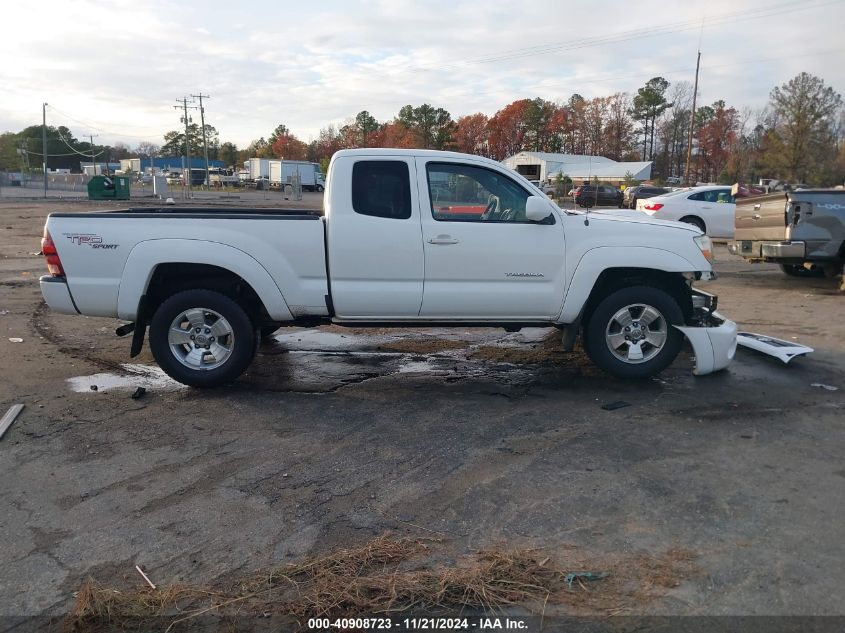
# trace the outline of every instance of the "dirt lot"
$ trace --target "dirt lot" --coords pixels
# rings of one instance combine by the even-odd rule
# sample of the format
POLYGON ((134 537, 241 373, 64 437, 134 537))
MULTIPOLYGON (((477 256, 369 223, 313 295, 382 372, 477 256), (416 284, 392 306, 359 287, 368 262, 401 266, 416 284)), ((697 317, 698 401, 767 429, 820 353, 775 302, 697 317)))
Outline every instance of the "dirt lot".
MULTIPOLYGON (((263 346, 249 375, 228 388, 208 392, 180 388, 155 371, 148 351, 128 366, 128 341, 114 337, 115 320, 53 315, 43 308, 36 280, 45 267, 35 252, 49 210, 87 208, 88 202, 3 202, 0 206, 0 413, 18 401, 27 407, 0 443, 0 615, 62 614, 82 581, 89 577, 121 587, 139 587, 138 563, 156 583, 203 583, 359 543, 382 534, 440 539, 445 555, 456 556, 487 548, 537 547, 549 557, 573 556, 585 564, 685 551, 696 564, 653 599, 625 603, 623 613, 668 614, 842 615, 845 568, 845 414, 845 298, 831 281, 789 279, 772 266, 750 266, 717 249, 719 279, 706 288, 720 295, 720 309, 745 329, 795 339, 817 350, 789 366, 742 350, 729 370, 709 377, 693 378, 687 353, 658 379, 644 383, 620 382, 594 370, 580 353, 562 354, 546 341, 547 331, 413 331, 281 330, 274 342, 263 346), (631 406, 608 412, 600 406, 619 399, 631 406), (129 396, 141 384, 149 391, 137 401, 129 396)), ((566 603, 547 607, 568 613, 566 603)))

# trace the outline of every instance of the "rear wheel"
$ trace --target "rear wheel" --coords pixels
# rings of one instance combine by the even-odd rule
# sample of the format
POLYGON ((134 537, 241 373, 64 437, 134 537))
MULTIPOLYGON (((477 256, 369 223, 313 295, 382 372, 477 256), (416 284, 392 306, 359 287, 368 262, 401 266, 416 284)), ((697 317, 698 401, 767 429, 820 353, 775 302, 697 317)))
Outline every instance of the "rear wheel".
POLYGON ((256 331, 248 315, 239 304, 227 296, 211 290, 195 289, 177 293, 164 301, 157 309, 150 323, 150 348, 159 366, 174 380, 192 387, 214 387, 233 381, 244 372, 254 357, 257 347, 256 331))
POLYGON ((585 335, 585 349, 595 364, 612 375, 622 378, 646 378, 657 374, 673 362, 680 350, 683 342, 683 334, 672 325, 683 325, 683 314, 676 300, 664 290, 647 286, 637 286, 618 290, 601 301, 590 316, 585 335))
POLYGON ((824 269, 820 267, 814 266, 808 269, 802 264, 780 264, 781 270, 788 276, 800 278, 812 278, 824 276, 824 269))

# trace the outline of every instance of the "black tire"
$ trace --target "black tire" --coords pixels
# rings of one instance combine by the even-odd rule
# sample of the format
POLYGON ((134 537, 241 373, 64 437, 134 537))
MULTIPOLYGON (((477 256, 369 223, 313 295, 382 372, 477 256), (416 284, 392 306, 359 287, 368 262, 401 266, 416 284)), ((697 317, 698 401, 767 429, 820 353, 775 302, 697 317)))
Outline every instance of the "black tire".
POLYGON ((809 269, 805 268, 802 264, 780 264, 781 270, 788 276, 799 278, 815 278, 824 276, 824 269, 820 267, 814 266, 809 269))
POLYGON ((321 185, 317 185, 316 187, 316 191, 320 193, 321 193, 324 191, 324 187, 321 185))
POLYGON ((633 198, 630 205, 630 209, 635 210, 637 207, 637 197, 633 198))
POLYGON ((683 325, 683 313, 676 300, 664 290, 648 286, 635 286, 615 291, 600 302, 593 311, 586 325, 584 343, 587 354, 597 366, 616 377, 640 379, 650 377, 662 371, 672 363, 680 351, 683 343, 683 334, 671 325, 683 325), (666 337, 662 347, 653 347, 657 350, 652 358, 636 362, 622 360, 611 351, 606 335, 609 326, 614 316, 626 307, 636 304, 643 304, 656 310, 663 321, 666 337))
POLYGON ((687 216, 680 219, 680 221, 686 223, 691 224, 695 226, 700 229, 704 233, 706 233, 706 227, 704 223, 700 218, 693 216, 687 216))
POLYGON ((834 279, 843 274, 843 263, 831 263, 823 266, 816 266, 813 268, 821 268, 823 276, 829 279, 834 279))
POLYGON ((149 342, 153 356, 163 371, 176 381, 192 387, 215 387, 233 381, 243 373, 252 361, 257 349, 257 340, 256 331, 250 318, 241 306, 231 298, 215 291, 203 289, 193 289, 174 294, 159 305, 150 323, 149 342), (226 319, 231 327, 233 341, 230 354, 222 364, 211 369, 192 369, 181 362, 171 348, 169 337, 170 324, 182 313, 193 308, 201 308, 214 311, 226 319))

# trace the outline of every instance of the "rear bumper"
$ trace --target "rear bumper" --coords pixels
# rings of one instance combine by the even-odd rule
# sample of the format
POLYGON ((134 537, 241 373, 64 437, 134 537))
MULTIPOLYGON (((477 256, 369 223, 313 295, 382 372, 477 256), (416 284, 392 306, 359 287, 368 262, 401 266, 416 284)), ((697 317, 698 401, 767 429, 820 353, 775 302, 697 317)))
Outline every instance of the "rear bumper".
POLYGON ((735 355, 737 344, 737 326, 734 322, 724 318, 718 312, 714 312, 709 316, 707 325, 695 326, 676 326, 689 340, 695 354, 696 366, 693 373, 697 375, 704 375, 718 371, 727 367, 732 361, 735 355))
POLYGON ((45 275, 40 278, 40 286, 43 298, 48 305, 53 311, 64 314, 79 314, 71 295, 66 281, 64 278, 45 275))
POLYGON ((777 242, 767 241, 734 240, 728 243, 728 248, 731 253, 750 259, 787 260, 804 260, 807 249, 804 241, 781 241, 777 242))

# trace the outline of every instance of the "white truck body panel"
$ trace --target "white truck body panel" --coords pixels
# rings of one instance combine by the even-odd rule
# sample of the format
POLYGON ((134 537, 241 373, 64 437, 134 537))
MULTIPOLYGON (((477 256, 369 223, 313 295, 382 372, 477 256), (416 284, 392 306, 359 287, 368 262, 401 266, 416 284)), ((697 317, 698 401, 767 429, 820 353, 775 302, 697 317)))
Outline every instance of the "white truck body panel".
POLYGON ((192 216, 174 216, 139 213, 55 214, 49 220, 49 228, 67 275, 70 292, 83 314, 134 320, 139 301, 157 265, 167 263, 203 263, 228 269, 249 281, 273 316, 283 322, 297 316, 328 314, 325 299, 327 292, 323 243, 323 223, 317 218, 298 220, 267 214, 248 217, 207 218, 192 216), (199 221, 207 222, 200 237, 196 228, 199 221))
POLYGON ((269 177, 270 163, 270 159, 258 158, 250 158, 248 161, 249 180, 255 180, 262 177, 269 177))
POLYGON ((284 185, 292 182, 295 176, 298 175, 302 186, 307 189, 312 189, 319 185, 325 185, 318 164, 305 161, 275 160, 269 160, 268 173, 268 178, 271 183, 284 185))
POLYGON ((268 178, 271 183, 278 183, 282 182, 282 160, 269 160, 268 178))

